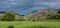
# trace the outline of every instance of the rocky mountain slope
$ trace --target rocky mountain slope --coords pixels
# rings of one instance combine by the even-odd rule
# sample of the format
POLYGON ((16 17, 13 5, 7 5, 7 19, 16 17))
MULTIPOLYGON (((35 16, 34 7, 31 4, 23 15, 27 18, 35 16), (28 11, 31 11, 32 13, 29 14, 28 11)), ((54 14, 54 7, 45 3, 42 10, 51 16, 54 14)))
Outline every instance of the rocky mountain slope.
POLYGON ((49 14, 56 14, 57 10, 55 9, 43 9, 45 10, 40 10, 29 14, 25 16, 25 19, 31 19, 35 17, 36 18, 38 17, 43 18, 47 18, 45 17, 49 14))

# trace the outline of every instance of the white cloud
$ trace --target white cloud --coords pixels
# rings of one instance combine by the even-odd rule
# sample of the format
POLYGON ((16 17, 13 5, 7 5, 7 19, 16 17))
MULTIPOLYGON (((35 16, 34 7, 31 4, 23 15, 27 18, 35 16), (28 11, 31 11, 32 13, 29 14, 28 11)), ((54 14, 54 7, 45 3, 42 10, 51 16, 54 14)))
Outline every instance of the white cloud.
POLYGON ((34 7, 29 9, 36 10, 41 10, 45 8, 43 7, 34 7))
POLYGON ((54 8, 57 7, 55 8, 59 7, 60 3, 58 2, 53 2, 49 4, 50 9, 51 8, 54 8))
MULTIPOLYGON (((42 7, 42 6, 46 6, 46 7, 56 7, 57 5, 60 5, 60 3, 59 2, 56 2, 56 0, 55 0, 55 2, 52 0, 53 2, 50 1, 44 2, 44 0, 41 1, 41 0, 5 0, 3 1, 3 0, 0 3, 2 3, 1 5, 4 4, 3 7, 24 6, 26 5, 26 6, 29 5, 29 6, 42 7), (4 6, 5 4, 6 6, 4 6)), ((58 0, 57 0, 58 1, 58 0)))
POLYGON ((45 5, 56 5, 60 3, 56 2, 41 2, 40 1, 32 3, 36 5, 42 5, 40 4, 45 5))
POLYGON ((25 5, 24 1, 22 0, 2 0, 1 2, 0 0, 0 5, 2 5, 2 8, 11 8, 17 6, 21 6, 25 5))

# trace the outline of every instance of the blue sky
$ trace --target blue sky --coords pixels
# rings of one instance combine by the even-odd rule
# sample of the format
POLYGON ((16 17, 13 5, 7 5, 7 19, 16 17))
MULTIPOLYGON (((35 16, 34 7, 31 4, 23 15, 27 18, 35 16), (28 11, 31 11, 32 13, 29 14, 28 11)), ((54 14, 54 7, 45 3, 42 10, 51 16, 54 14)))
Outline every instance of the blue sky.
POLYGON ((0 0, 0 11, 10 11, 8 10, 13 11, 14 11, 22 15, 24 15, 32 11, 37 10, 41 10, 47 8, 59 8, 60 6, 60 0, 0 0))

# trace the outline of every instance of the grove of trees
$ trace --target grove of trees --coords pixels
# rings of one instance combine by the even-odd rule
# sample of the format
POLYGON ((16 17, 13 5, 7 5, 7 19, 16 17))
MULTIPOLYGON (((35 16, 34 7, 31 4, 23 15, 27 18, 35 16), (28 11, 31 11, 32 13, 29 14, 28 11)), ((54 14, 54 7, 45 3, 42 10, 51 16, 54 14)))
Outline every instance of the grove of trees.
POLYGON ((14 21, 15 19, 16 14, 11 12, 5 12, 3 18, 2 17, 1 21, 14 21))

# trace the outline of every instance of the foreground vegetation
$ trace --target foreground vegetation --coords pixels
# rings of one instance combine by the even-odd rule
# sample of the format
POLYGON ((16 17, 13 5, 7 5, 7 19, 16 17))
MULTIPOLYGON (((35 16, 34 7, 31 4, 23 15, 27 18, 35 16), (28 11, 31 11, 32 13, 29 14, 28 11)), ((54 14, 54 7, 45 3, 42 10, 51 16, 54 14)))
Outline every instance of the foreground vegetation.
POLYGON ((0 28, 7 28, 9 26, 13 26, 15 28, 60 28, 60 22, 49 22, 51 21, 47 22, 49 21, 43 22, 39 22, 41 21, 36 22, 28 21, 0 21, 0 28))

